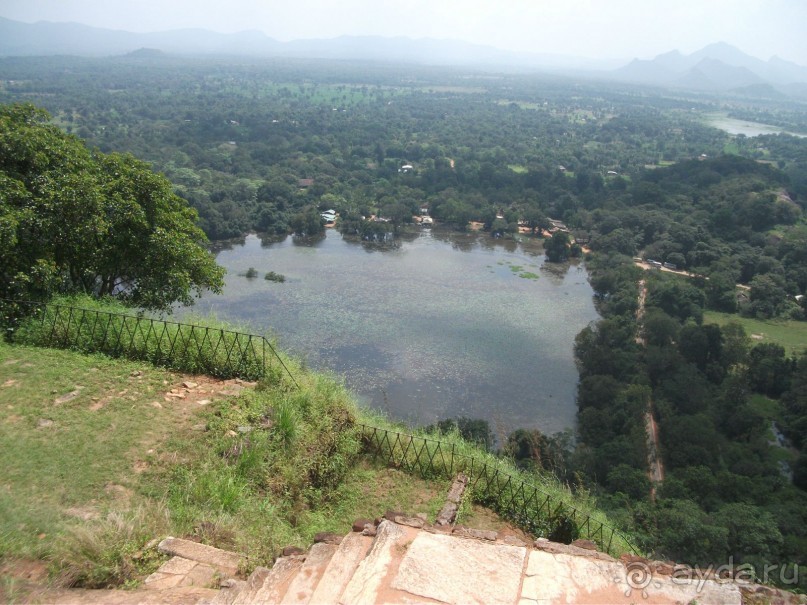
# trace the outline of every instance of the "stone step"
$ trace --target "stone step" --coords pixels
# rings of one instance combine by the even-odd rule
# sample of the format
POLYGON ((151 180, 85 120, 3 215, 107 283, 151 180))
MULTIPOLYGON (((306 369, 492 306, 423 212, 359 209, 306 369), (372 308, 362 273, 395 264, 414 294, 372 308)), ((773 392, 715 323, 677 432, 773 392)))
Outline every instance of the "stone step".
POLYGON ((330 561, 338 549, 338 545, 323 542, 314 544, 310 549, 304 563, 296 573, 288 587, 281 602, 282 605, 306 605, 311 602, 312 596, 330 561))
POLYGON ((347 585, 361 561, 365 558, 373 543, 373 538, 365 536, 360 533, 353 532, 345 536, 330 560, 324 572, 311 597, 310 602, 315 604, 326 603, 337 603, 347 585))
POLYGON ((252 602, 256 593, 263 585, 265 578, 271 573, 269 568, 258 566, 252 572, 245 582, 239 584, 234 587, 221 590, 219 595, 222 599, 220 603, 217 601, 215 605, 244 605, 252 602))
POLYGON ((158 550, 169 555, 179 557, 208 565, 227 575, 235 575, 240 567, 244 562, 244 557, 239 554, 183 539, 168 536, 159 543, 158 550))
MULTIPOLYGON (((265 578, 262 585, 256 592, 253 599, 249 601, 243 601, 244 605, 276 605, 280 603, 287 589, 297 572, 302 566, 306 558, 303 554, 277 558, 273 566, 265 578)), ((242 605, 238 599, 234 605, 242 605)))
POLYGON ((407 534, 404 528, 390 521, 382 521, 377 529, 377 533, 369 552, 360 562, 346 586, 339 603, 346 605, 376 603, 393 565, 400 558, 399 547, 400 543, 406 538, 407 534))
POLYGON ((518 602, 522 572, 527 554, 527 547, 425 532, 419 532, 413 542, 408 546, 390 586, 392 590, 399 591, 397 601, 405 599, 411 602, 417 596, 427 602, 458 603, 514 604, 518 602))
POLYGON ((207 564, 177 556, 173 556, 156 571, 147 577, 143 583, 150 589, 158 590, 183 586, 211 587, 220 573, 217 569, 207 564))

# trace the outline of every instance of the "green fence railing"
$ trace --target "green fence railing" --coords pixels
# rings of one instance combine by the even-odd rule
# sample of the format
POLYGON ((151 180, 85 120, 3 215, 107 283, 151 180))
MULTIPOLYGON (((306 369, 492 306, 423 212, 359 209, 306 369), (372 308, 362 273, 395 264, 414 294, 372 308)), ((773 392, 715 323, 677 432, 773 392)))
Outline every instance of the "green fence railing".
POLYGON ((76 307, 62 304, 0 299, 6 336, 10 341, 22 341, 37 345, 102 353, 115 357, 146 361, 173 369, 209 375, 220 378, 240 378, 251 380, 265 378, 272 373, 278 374, 285 373, 297 387, 296 381, 286 365, 266 337, 218 328, 171 321, 152 317, 76 307))
MULTIPOLYGON (((263 336, 148 317, 58 304, 0 299, 0 322, 5 330, 7 339, 37 345, 103 353, 111 356, 146 361, 169 368, 225 378, 237 377, 254 380, 267 377, 269 373, 286 374, 296 387, 297 382, 270 342, 263 336)), ((533 535, 567 543, 579 538, 593 540, 603 551, 615 554, 627 550, 640 554, 624 534, 496 464, 459 452, 456 445, 425 437, 359 424, 364 451, 387 464, 424 477, 453 478, 460 470, 470 477, 469 487, 475 501, 488 507, 533 535)))
POLYGON ((437 477, 452 478, 461 471, 468 475, 472 497, 478 503, 486 506, 536 537, 545 537, 558 542, 568 543, 580 538, 594 541, 603 551, 618 555, 626 550, 639 554, 638 550, 623 533, 573 506, 562 501, 500 466, 457 451, 456 445, 422 436, 416 436, 385 429, 359 424, 364 450, 389 465, 425 477, 437 477))

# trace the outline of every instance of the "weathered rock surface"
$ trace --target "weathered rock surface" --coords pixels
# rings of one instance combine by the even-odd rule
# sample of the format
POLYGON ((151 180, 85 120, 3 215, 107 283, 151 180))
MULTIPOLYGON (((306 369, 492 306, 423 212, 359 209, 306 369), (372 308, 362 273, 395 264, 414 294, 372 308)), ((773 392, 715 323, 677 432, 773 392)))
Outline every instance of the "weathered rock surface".
POLYGON ((522 547, 460 539, 451 536, 421 532, 408 548, 392 584, 392 588, 444 603, 465 603, 476 602, 492 604, 517 603, 521 576, 527 549, 522 547))
POLYGON ((246 581, 226 576, 244 566, 240 555, 172 537, 160 542, 160 550, 175 555, 145 581, 145 589, 136 591, 55 591, 42 596, 38 601, 81 604, 174 603, 178 605, 371 604, 392 603, 483 603, 521 605, 645 603, 649 604, 754 605, 764 603, 794 605, 807 603, 807 597, 789 594, 762 586, 698 575, 684 566, 627 555, 618 560, 595 550, 596 544, 583 541, 568 546, 538 539, 530 545, 508 535, 460 528, 414 527, 408 524, 415 518, 422 523, 424 518, 391 512, 376 526, 361 519, 355 531, 343 537, 322 534, 307 553, 279 557, 271 569, 257 566, 246 581), (363 535, 368 528, 374 529, 375 537, 363 535), (407 521, 399 525, 389 518, 407 521))

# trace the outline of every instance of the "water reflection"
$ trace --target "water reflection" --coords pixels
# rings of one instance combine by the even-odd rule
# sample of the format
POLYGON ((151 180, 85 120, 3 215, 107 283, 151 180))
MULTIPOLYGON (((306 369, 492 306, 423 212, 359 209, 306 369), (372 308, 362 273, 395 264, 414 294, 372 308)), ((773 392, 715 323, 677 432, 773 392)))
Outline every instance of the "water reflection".
POLYGON ((574 336, 596 316, 584 268, 572 265, 554 266, 544 264, 539 242, 496 240, 479 233, 458 234, 436 230, 417 232, 395 250, 370 249, 358 241, 348 242, 332 230, 319 240, 306 245, 292 238, 270 241, 249 235, 243 244, 219 251, 217 260, 229 270, 222 296, 207 295, 199 302, 197 310, 251 323, 255 330, 273 330, 285 348, 305 357, 312 366, 337 372, 367 403, 414 424, 462 415, 483 418, 502 431, 522 426, 555 432, 573 425, 575 415, 574 396, 578 377, 572 355, 574 336), (262 275, 272 270, 287 277, 284 283, 238 277, 252 266, 262 275))

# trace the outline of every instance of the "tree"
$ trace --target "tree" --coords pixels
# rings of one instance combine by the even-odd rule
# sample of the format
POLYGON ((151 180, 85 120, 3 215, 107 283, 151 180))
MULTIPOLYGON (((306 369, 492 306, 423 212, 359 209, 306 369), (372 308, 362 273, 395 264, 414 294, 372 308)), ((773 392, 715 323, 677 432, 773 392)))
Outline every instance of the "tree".
POLYGON ((789 389, 790 378, 792 371, 792 365, 786 357, 784 348, 780 345, 773 343, 760 343, 752 348, 748 357, 748 377, 752 387, 757 391, 773 397, 777 397, 789 389))
POLYGON ((748 310, 751 315, 761 318, 766 319, 774 317, 783 309, 787 300, 787 295, 782 278, 772 274, 766 274, 762 275, 757 275, 751 280, 750 303, 748 310))
POLYGON ((661 503, 656 515, 658 543, 655 550, 664 557, 692 564, 712 564, 716 561, 724 560, 727 549, 728 529, 715 523, 691 500, 666 500, 661 503))
POLYGON ((290 219, 290 225, 296 235, 311 237, 323 234, 325 229, 323 220, 315 207, 310 207, 296 214, 290 219))
POLYGON ((655 345, 661 347, 668 346, 677 340, 680 327, 677 321, 659 309, 651 308, 647 312, 644 318, 643 325, 643 333, 645 340, 648 345, 655 345))
POLYGON ((558 231, 545 241, 544 249, 548 262, 562 262, 567 260, 569 256, 571 247, 571 240, 568 233, 562 231, 558 231))
POLYGON ((171 184, 132 156, 89 151, 80 141, 47 124, 48 114, 29 104, 0 107, 0 226, 2 254, 0 296, 45 298, 57 292, 81 292, 97 296, 115 295, 132 304, 155 309, 168 309, 174 303, 190 304, 204 289, 221 290, 223 271, 204 247, 206 236, 195 224, 197 213, 172 192, 171 184))
POLYGON ((724 505, 714 516, 714 520, 721 526, 727 529, 727 545, 731 556, 739 563, 746 562, 754 563, 758 569, 765 563, 773 561, 783 543, 783 539, 772 513, 758 507, 744 503, 737 502, 724 505))
POLYGON ((657 307, 663 310, 669 315, 676 318, 682 322, 691 317, 699 324, 702 319, 705 296, 702 290, 688 282, 682 281, 674 276, 670 279, 665 279, 648 284, 648 290, 647 305, 657 307))
POLYGON ((626 464, 619 464, 610 470, 607 475, 606 484, 609 490, 614 493, 619 492, 623 493, 629 496, 632 500, 637 501, 647 498, 650 492, 650 481, 645 471, 634 468, 626 464))
POLYGON ((710 276, 705 285, 706 301, 709 308, 719 311, 730 313, 736 312, 737 308, 737 299, 735 282, 733 276, 725 272, 713 272, 710 276))
POLYGON ((751 341, 740 322, 731 321, 721 327, 721 332, 723 337, 722 360, 727 369, 744 363, 747 357, 751 341))
POLYGON ((457 430, 462 437, 468 441, 478 444, 486 450, 490 450, 495 442, 495 437, 489 426, 488 422, 482 419, 475 419, 464 417, 459 417, 455 419, 446 419, 437 422, 436 426, 437 430, 444 433, 457 430))

